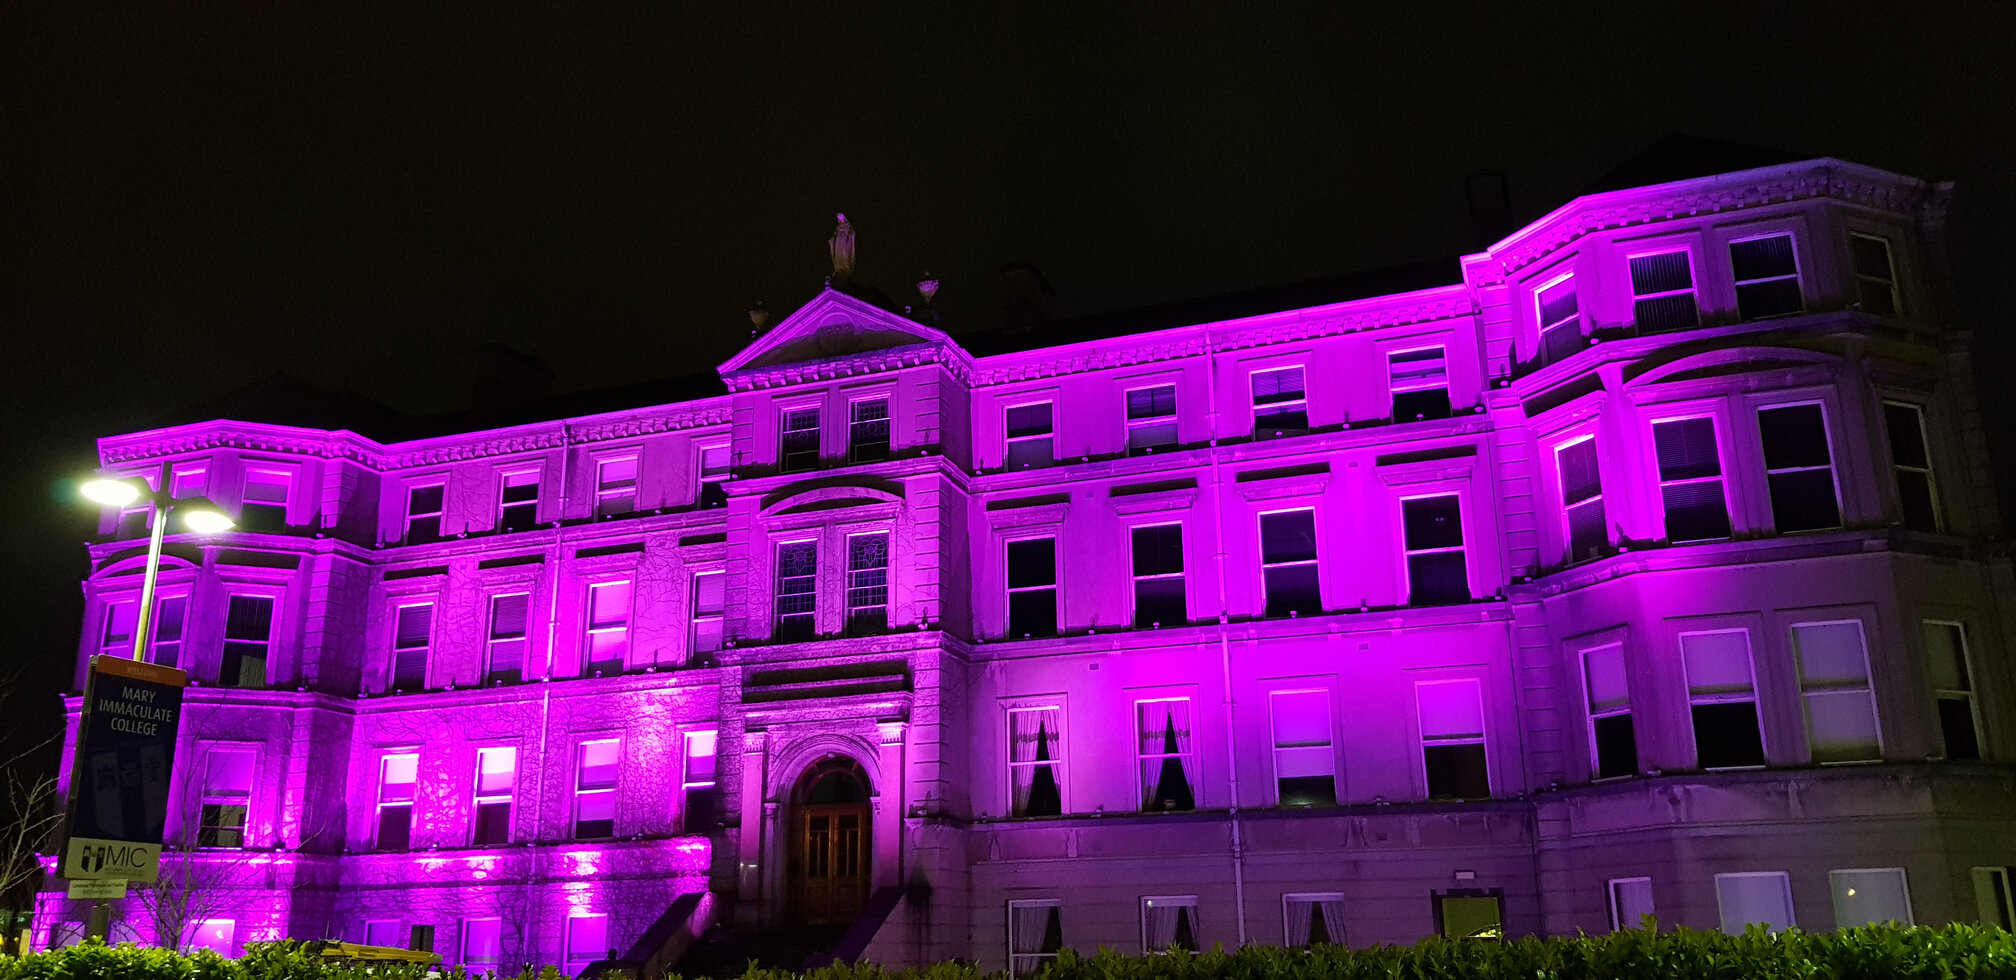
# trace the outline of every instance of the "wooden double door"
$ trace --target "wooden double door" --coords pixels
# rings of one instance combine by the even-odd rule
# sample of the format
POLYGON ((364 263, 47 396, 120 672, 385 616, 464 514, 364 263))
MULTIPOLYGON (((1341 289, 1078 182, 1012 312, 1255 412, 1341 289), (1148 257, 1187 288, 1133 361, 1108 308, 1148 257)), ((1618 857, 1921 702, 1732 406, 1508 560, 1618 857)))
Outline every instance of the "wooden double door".
POLYGON ((795 871, 792 892, 800 921, 809 924, 837 924, 851 922, 864 906, 870 888, 870 808, 865 804, 804 805, 796 810, 795 871))

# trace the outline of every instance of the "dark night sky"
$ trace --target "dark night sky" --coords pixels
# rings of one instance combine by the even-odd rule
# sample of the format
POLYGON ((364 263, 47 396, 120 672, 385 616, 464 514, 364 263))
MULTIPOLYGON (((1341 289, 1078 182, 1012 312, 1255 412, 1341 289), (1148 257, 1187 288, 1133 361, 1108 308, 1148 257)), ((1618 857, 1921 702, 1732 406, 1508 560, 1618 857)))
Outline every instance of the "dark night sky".
POLYGON ((962 5, 800 4, 721 13, 712 5, 6 3, 0 5, 0 322, 5 324, 5 494, 28 505, 6 543, 0 620, 11 630, 0 664, 29 664, 28 706, 51 717, 75 647, 84 540, 94 517, 54 481, 92 466, 95 436, 128 429, 280 371, 425 414, 464 406, 471 348, 492 339, 544 356, 570 392, 706 371, 745 342, 752 298, 783 314, 820 287, 835 210, 855 220, 862 276, 904 302, 922 270, 939 274, 948 328, 987 329, 998 316, 1000 264, 1030 260, 1057 286, 1059 315, 1096 312, 1458 253, 1472 246, 1462 178, 1480 167, 1508 172, 1516 219, 1535 218, 1662 135, 1677 132, 1844 158, 1961 185, 1955 220, 1963 320, 1978 331, 1991 366, 2016 363, 2004 307, 1992 295, 2016 227, 2016 6, 2006 2, 1399 5, 962 5))

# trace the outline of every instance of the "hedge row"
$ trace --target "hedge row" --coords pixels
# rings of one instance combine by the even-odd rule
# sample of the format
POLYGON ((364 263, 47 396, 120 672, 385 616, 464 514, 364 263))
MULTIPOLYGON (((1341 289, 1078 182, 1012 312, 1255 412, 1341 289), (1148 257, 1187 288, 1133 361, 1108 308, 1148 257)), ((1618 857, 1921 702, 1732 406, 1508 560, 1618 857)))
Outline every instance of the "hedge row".
MULTIPOLYGON (((1793 931, 1773 935, 1756 926, 1742 936, 1680 929, 1671 932, 1625 931, 1602 936, 1493 942, 1428 939, 1409 947, 1388 946, 1361 950, 1325 945, 1303 950, 1263 947, 1137 957, 1104 950, 1088 958, 1066 950, 1031 980, 1933 980, 2016 980, 2016 935, 1993 927, 1957 924, 1938 928, 1867 927, 1822 934, 1793 931)), ((189 956, 126 944, 110 947, 94 942, 12 959, 0 958, 0 980, 427 980, 427 970, 408 966, 335 966, 285 944, 254 944, 242 959, 230 960, 204 950, 189 956)), ((838 965, 804 973, 750 970, 744 980, 997 980, 969 964, 954 962, 909 970, 887 970, 871 965, 838 965)), ((550 966, 542 972, 519 973, 517 980, 561 980, 550 966)), ((443 969, 434 975, 443 980, 478 980, 458 969, 443 969)))

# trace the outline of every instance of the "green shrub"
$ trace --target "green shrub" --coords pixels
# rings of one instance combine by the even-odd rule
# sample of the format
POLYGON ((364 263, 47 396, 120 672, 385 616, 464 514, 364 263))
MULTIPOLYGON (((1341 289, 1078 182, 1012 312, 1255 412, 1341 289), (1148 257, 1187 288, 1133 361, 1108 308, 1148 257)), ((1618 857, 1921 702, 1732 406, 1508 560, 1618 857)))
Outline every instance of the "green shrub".
MULTIPOLYGON (((1663 933, 1637 929, 1599 936, 1491 942, 1430 938, 1411 946, 1384 946, 1358 950, 1328 945, 1294 950, 1265 946, 1152 956, 1125 955, 1104 949, 1088 957, 1066 950, 1030 980, 2016 980, 2016 936, 1997 928, 1958 924, 1938 928, 1868 927, 1814 935, 1793 930, 1773 935, 1756 926, 1741 936, 1679 929, 1663 933)), ((331 963, 287 943, 250 944, 244 957, 233 961, 204 950, 185 957, 167 950, 92 942, 15 959, 0 958, 0 980, 430 980, 428 968, 406 965, 349 966, 331 963)), ((1001 980, 969 964, 941 963, 920 969, 890 970, 870 964, 831 966, 802 974, 764 970, 749 970, 743 980, 1001 980)), ((488 980, 563 980, 553 967, 488 980)), ((445 966, 432 974, 439 980, 482 980, 445 966)))

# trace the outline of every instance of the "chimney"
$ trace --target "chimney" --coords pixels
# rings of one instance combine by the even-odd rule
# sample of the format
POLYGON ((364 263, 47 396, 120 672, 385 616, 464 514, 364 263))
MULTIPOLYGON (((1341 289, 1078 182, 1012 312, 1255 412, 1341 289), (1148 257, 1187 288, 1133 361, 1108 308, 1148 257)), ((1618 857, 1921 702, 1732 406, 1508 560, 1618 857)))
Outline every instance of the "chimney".
POLYGON ((1500 240, 1513 229, 1509 197, 1509 183, 1506 172, 1501 169, 1487 169, 1472 172, 1465 177, 1466 192, 1473 234, 1473 248, 1480 251, 1500 240))
POLYGON ((488 415, 548 400, 552 396, 556 374, 542 358, 520 352, 502 343, 493 341, 480 344, 472 354, 472 410, 479 415, 488 415))
POLYGON ((1047 323, 1051 318, 1055 291, 1038 270, 1029 262, 1010 262, 1000 268, 1000 273, 1003 292, 1002 307, 1003 332, 1010 334, 1027 333, 1047 323))

